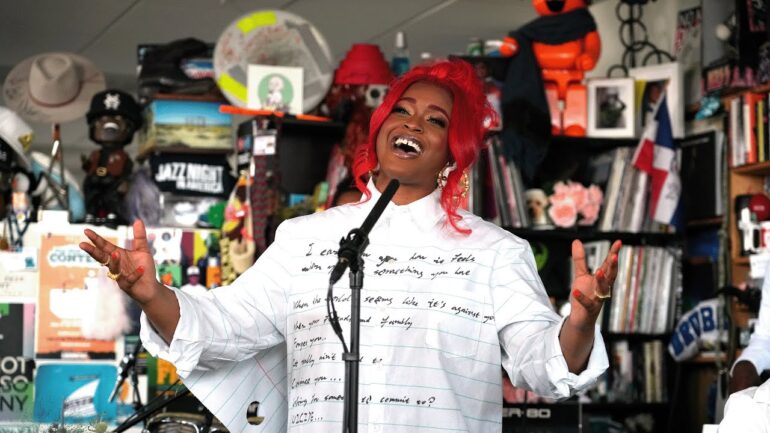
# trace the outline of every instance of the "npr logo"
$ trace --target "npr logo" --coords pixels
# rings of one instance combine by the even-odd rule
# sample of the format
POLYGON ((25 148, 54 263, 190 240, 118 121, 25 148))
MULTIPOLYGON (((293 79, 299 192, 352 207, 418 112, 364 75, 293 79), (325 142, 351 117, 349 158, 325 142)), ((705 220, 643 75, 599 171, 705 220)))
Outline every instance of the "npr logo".
POLYGON ((542 407, 536 408, 529 408, 509 407, 507 408, 503 408, 503 417, 525 418, 530 419, 551 419, 551 409, 542 407))

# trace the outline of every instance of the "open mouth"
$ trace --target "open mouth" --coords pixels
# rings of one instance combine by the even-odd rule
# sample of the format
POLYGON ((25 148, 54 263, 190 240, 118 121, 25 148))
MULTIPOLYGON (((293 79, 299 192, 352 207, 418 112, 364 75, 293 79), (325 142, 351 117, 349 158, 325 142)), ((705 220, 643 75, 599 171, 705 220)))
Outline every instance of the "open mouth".
POLYGON ((405 136, 397 136, 392 141, 392 145, 395 153, 399 156, 405 158, 417 158, 423 151, 422 146, 418 140, 413 137, 405 136))
POLYGON ((107 131, 117 131, 120 129, 119 125, 115 122, 107 122, 103 125, 103 129, 107 131))
POLYGON ((564 8, 565 4, 565 0, 546 0, 546 4, 549 10, 554 13, 558 13, 562 11, 564 8))

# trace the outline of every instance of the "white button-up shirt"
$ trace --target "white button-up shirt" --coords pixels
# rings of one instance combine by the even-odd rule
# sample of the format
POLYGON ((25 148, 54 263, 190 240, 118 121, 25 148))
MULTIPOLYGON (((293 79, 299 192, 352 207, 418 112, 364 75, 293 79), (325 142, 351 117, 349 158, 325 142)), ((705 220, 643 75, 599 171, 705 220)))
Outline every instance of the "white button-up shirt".
MULTIPOLYGON (((437 192, 402 207, 390 203, 369 235, 370 243, 364 255, 364 285, 362 289, 358 431, 413 433, 417 431, 501 432, 502 395, 501 364, 515 384, 546 397, 565 398, 593 384, 609 365, 599 327, 586 368, 579 376, 569 372, 558 340, 563 321, 552 309, 540 279, 529 244, 506 231, 462 210, 462 224, 472 230, 470 237, 458 233, 447 223, 437 192)), ((251 268, 230 285, 197 297, 176 290, 182 314, 171 344, 167 346, 142 316, 142 340, 149 351, 175 364, 186 385, 232 431, 339 432, 343 419, 344 369, 342 346, 327 320, 326 299, 330 269, 336 264, 339 239, 361 224, 381 194, 370 183, 371 199, 365 203, 346 205, 284 222, 278 230, 275 241, 251 268), (246 427, 246 408, 251 400, 260 400, 260 414, 267 417, 259 427, 246 427)), ((348 279, 343 277, 334 289, 335 304, 349 345, 350 309, 348 279)))
POLYGON ((770 432, 770 381, 766 381, 762 385, 748 388, 731 394, 726 404, 725 408, 724 417, 719 426, 718 433, 766 433, 770 432))
POLYGON ((762 287, 762 291, 761 302, 758 316, 758 320, 748 346, 742 351, 741 355, 735 362, 733 366, 739 362, 744 361, 750 361, 755 367, 759 375, 765 370, 770 369, 770 265, 766 269, 762 287))

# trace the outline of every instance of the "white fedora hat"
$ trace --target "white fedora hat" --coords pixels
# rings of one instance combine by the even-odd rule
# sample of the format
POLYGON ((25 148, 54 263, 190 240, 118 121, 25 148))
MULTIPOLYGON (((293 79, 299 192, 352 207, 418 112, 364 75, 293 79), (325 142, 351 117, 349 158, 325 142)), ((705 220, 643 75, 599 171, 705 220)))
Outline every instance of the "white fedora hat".
POLYGON ((76 54, 64 52, 52 52, 37 55, 24 60, 14 67, 6 78, 3 88, 3 94, 6 104, 24 118, 31 121, 49 123, 58 123, 70 121, 83 116, 88 109, 92 96, 105 89, 106 85, 104 74, 89 60, 76 54))

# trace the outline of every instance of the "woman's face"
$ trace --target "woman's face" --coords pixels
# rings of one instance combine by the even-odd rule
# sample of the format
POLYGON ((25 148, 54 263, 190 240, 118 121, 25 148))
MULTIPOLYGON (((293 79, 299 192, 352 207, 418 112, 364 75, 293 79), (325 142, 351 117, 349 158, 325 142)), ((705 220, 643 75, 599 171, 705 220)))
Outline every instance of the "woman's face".
POLYGON ((453 102, 451 93, 443 87, 427 82, 417 82, 409 86, 394 106, 392 111, 383 123, 377 136, 376 151, 380 169, 377 179, 378 189, 384 188, 391 179, 398 179, 403 187, 417 188, 425 196, 435 189, 437 174, 446 164, 450 156, 447 140, 453 102))

